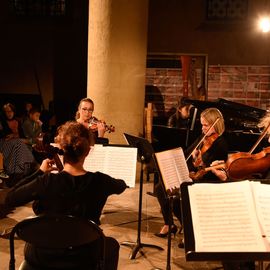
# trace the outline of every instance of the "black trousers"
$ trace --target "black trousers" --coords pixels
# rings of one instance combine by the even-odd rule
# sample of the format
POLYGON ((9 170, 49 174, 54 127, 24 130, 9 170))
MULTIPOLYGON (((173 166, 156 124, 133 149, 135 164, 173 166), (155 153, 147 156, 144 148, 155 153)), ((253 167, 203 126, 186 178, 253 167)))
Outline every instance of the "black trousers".
MULTIPOLYGON (((169 208, 170 210, 169 202, 169 198, 168 200, 167 195, 165 192, 163 185, 160 181, 155 185, 155 193, 156 195, 161 208, 162 214, 165 224, 166 225, 170 224, 169 223, 170 217, 170 213, 169 208)), ((174 197, 173 200, 172 213, 176 216, 180 223, 181 225, 182 223, 182 219, 181 208, 180 197, 174 197)))

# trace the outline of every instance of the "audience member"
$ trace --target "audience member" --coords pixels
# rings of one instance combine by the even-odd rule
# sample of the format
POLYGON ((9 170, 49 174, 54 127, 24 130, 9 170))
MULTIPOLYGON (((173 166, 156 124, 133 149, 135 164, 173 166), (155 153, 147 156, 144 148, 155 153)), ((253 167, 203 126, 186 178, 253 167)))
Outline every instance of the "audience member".
POLYGON ((22 125, 22 130, 23 128, 24 135, 27 141, 27 144, 31 145, 31 146, 36 143, 37 138, 39 137, 42 132, 42 123, 39 118, 40 118, 40 110, 34 107, 30 109, 28 118, 26 118, 22 125))
POLYGON ((33 104, 30 102, 28 101, 24 103, 24 106, 23 111, 21 117, 21 122, 23 123, 29 116, 29 111, 33 108, 33 104))
POLYGON ((14 105, 10 103, 8 103, 3 106, 3 113, 2 128, 6 138, 24 138, 24 134, 22 129, 20 120, 16 117, 16 109, 14 105))

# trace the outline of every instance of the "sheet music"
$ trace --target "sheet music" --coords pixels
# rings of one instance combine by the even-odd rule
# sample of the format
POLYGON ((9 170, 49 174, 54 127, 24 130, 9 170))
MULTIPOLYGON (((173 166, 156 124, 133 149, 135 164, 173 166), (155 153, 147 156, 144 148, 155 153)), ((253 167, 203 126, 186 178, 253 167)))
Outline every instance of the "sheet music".
POLYGON ((182 148, 177 148, 169 150, 168 150, 156 153, 155 154, 157 161, 162 177, 166 190, 170 190, 176 188, 180 188, 180 184, 183 182, 192 181, 189 177, 189 173, 182 148))
POLYGON ((265 244, 257 217, 250 184, 247 180, 242 182, 215 184, 196 184, 188 187, 192 219, 195 241, 195 252, 265 252, 267 248, 265 244))
POLYGON ((135 187, 136 174, 137 154, 137 148, 129 147, 106 146, 100 145, 95 145, 91 150, 89 154, 86 158, 84 164, 84 168, 89 171, 94 172, 99 171, 109 175, 115 178, 123 179, 129 187, 135 187))
POLYGON ((251 182, 252 184, 254 194, 255 202, 258 218, 262 227, 263 235, 267 238, 269 244, 270 242, 270 185, 268 184, 262 184, 259 182, 251 182))

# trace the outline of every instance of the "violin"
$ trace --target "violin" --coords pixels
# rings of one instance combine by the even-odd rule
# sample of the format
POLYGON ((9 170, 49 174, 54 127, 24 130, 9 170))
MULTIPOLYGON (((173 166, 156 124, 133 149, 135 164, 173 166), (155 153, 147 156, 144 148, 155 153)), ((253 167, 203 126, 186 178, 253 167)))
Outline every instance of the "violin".
POLYGON ((217 133, 213 133, 213 134, 207 137, 205 137, 204 141, 202 143, 202 147, 200 148, 198 156, 197 156, 195 161, 193 163, 195 167, 198 167, 203 166, 202 155, 211 147, 214 142, 219 136, 217 133))
POLYGON ((186 159, 186 163, 192 155, 193 152, 203 143, 205 139, 208 135, 210 131, 212 128, 213 127, 215 126, 220 119, 220 117, 217 117, 217 118, 214 122, 209 128, 207 131, 198 143, 194 148, 194 150, 190 152, 190 153, 186 159))
POLYGON ((105 129, 105 131, 110 132, 108 133, 115 132, 115 127, 112 125, 108 125, 103 121, 96 119, 98 118, 92 117, 89 122, 89 126, 88 124, 89 129, 93 130, 93 131, 97 129, 97 124, 100 123, 104 123, 105 129))
POLYGON ((59 148, 54 146, 50 144, 50 142, 48 134, 45 133, 44 135, 43 133, 38 137, 37 142, 34 146, 33 144, 33 149, 38 152, 41 153, 45 154, 47 158, 54 160, 56 166, 59 172, 63 170, 63 165, 59 157, 59 155, 63 155, 63 150, 59 149, 59 148))

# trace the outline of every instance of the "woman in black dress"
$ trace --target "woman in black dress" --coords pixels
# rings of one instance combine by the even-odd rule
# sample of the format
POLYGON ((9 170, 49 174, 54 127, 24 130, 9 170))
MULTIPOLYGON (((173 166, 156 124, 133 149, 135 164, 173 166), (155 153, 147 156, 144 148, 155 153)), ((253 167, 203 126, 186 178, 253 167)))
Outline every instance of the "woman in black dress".
MULTIPOLYGON (((225 126, 223 117, 221 113, 218 109, 214 108, 208 108, 201 113, 200 118, 201 123, 202 127, 202 135, 205 139, 198 145, 202 138, 198 138, 189 148, 186 152, 186 156, 192 156, 192 159, 189 160, 188 165, 190 172, 196 172, 205 167, 209 167, 212 162, 216 160, 227 160, 228 154, 228 147, 225 139, 223 135, 225 130, 225 126), (216 123, 213 127, 212 125, 216 122, 216 123)), ((168 235, 169 227, 169 216, 170 214, 168 210, 169 208, 168 201, 164 190, 161 181, 156 185, 156 190, 157 197, 161 207, 162 213, 165 223, 161 229, 160 232, 155 234, 156 236, 161 237, 165 237, 168 235)), ((180 198, 175 197, 173 204, 173 212, 181 224, 182 219, 181 216, 180 198)), ((209 171, 201 178, 194 180, 197 181, 221 181, 213 172, 209 171)), ((175 234, 177 230, 176 224, 172 224, 171 232, 175 234)))

